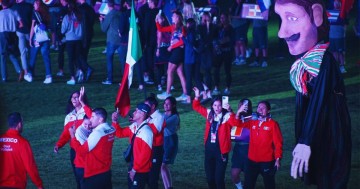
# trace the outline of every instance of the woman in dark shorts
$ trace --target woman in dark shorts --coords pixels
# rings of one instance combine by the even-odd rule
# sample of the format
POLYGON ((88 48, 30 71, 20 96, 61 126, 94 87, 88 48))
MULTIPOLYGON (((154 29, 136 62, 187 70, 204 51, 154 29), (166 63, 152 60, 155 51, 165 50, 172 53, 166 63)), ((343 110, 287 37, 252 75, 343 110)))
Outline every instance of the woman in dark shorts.
MULTIPOLYGON (((157 45, 155 61, 156 79, 158 91, 162 91, 162 85, 163 85, 162 81, 162 77, 166 75, 164 73, 165 71, 165 65, 168 64, 171 53, 168 50, 168 49, 170 45, 171 37, 171 33, 169 32, 163 32, 157 31, 157 45)), ((169 26, 169 22, 166 17, 164 13, 163 13, 159 15, 159 19, 158 20, 160 25, 165 26, 169 26)))
POLYGON ((183 19, 182 13, 178 11, 174 11, 172 17, 173 25, 165 27, 161 26, 158 21, 159 15, 155 18, 157 30, 161 32, 171 32, 172 34, 170 45, 167 50, 171 52, 171 55, 169 61, 167 73, 167 83, 166 92, 157 95, 157 98, 163 100, 170 96, 171 96, 170 92, 174 77, 173 76, 175 70, 179 77, 183 91, 182 95, 176 98, 177 101, 182 101, 186 100, 191 97, 187 95, 185 78, 183 73, 184 51, 184 44, 182 38, 184 34, 183 19))
POLYGON ((177 131, 180 127, 180 119, 176 106, 176 100, 174 97, 170 96, 168 97, 167 97, 164 103, 164 111, 165 109, 164 117, 166 124, 166 126, 164 130, 164 151, 163 162, 161 168, 162 179, 164 184, 164 189, 172 188, 172 182, 171 177, 170 170, 168 166, 169 164, 173 164, 178 150, 178 138, 177 131))
MULTIPOLYGON (((249 129, 245 128, 236 128, 236 129, 233 136, 233 132, 230 133, 232 133, 231 137, 235 144, 233 148, 231 171, 231 178, 237 189, 243 189, 240 177, 241 172, 245 173, 247 167, 248 151, 249 145, 250 133, 249 129), (236 134, 239 133, 239 135, 236 134)), ((239 117, 244 120, 248 120, 252 118, 251 116, 252 114, 252 104, 250 100, 246 98, 239 100, 238 109, 242 104, 246 103, 248 104, 248 108, 246 112, 242 112, 239 117)))

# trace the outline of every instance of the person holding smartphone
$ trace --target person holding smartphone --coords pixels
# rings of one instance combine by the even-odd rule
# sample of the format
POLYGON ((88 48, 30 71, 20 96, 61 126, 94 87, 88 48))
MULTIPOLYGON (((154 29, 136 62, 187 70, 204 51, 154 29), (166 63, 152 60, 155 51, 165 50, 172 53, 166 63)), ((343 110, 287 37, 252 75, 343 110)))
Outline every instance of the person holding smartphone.
POLYGON ((226 168, 228 161, 228 157, 231 147, 230 130, 233 125, 238 125, 235 119, 235 115, 227 110, 229 108, 229 104, 225 105, 226 109, 222 107, 222 101, 220 97, 216 97, 213 101, 210 110, 201 105, 199 98, 200 98, 200 92, 198 88, 194 87, 193 89, 195 93, 195 98, 192 105, 194 110, 204 117, 206 118, 205 135, 204 139, 205 149, 205 158, 204 163, 206 175, 208 186, 209 189, 225 188, 225 176, 226 168))
POLYGON ((282 157, 283 150, 282 149, 283 143, 283 139, 280 128, 278 123, 270 117, 270 113, 271 107, 269 101, 259 101, 257 109, 258 119, 254 120, 250 120, 245 122, 243 119, 240 119, 240 115, 248 109, 248 104, 243 103, 238 110, 236 114, 236 118, 238 121, 237 127, 238 126, 250 129, 250 136, 248 157, 247 168, 245 172, 245 183, 244 188, 249 189, 254 189, 255 187, 257 178, 260 173, 263 177, 263 180, 265 188, 270 189, 275 189, 275 175, 276 171, 280 169, 280 160, 282 157))
MULTIPOLYGON (((234 138, 232 133, 231 137, 235 144, 233 148, 232 158, 231 163, 232 161, 231 170, 231 178, 237 189, 243 189, 243 183, 241 183, 240 175, 242 171, 245 174, 247 168, 248 154, 249 145, 250 137, 250 130, 247 128, 236 128, 235 132, 234 133, 234 138), (239 135, 236 134, 239 133, 239 135)), ((242 105, 247 106, 244 111, 239 114, 239 117, 241 120, 248 121, 255 118, 252 117, 252 103, 250 99, 244 98, 239 101, 238 105, 238 109, 240 109, 242 105)))

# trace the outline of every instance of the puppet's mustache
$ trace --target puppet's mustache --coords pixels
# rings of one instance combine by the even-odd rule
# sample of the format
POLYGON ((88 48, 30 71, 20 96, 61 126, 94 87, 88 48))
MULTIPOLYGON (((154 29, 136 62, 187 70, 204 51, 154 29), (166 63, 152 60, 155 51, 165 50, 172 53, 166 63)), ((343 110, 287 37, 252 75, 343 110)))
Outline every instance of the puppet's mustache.
POLYGON ((283 38, 287 41, 295 41, 299 39, 300 35, 300 33, 296 33, 298 34, 294 34, 287 38, 283 38))

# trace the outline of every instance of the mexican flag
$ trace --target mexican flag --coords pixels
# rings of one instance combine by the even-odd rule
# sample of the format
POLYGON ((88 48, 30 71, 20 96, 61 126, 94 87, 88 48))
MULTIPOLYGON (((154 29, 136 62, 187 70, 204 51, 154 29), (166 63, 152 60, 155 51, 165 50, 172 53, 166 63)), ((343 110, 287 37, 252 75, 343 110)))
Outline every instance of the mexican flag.
POLYGON ((130 102, 129 89, 132 83, 133 73, 133 68, 136 62, 141 58, 142 54, 141 46, 140 41, 138 30, 138 26, 136 22, 136 20, 134 8, 134 3, 132 3, 133 5, 131 8, 130 26, 129 33, 129 37, 127 53, 126 61, 123 78, 117 95, 115 104, 115 108, 118 108, 118 111, 121 116, 124 117, 127 115, 130 109, 130 102))

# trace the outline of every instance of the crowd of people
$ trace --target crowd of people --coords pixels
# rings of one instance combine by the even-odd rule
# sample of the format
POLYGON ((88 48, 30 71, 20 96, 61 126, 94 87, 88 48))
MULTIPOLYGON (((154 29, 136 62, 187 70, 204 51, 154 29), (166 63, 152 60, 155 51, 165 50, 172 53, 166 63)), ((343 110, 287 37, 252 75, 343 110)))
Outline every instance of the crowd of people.
MULTIPOLYGON (((135 110, 129 118, 130 125, 125 127, 118 124, 119 113, 116 111, 111 114, 111 124, 107 123, 108 112, 103 108, 97 108, 91 109, 88 105, 88 101, 85 88, 81 86, 81 90, 72 93, 67 100, 66 114, 63 131, 54 147, 54 152, 58 153, 61 148, 68 143, 70 144, 70 162, 78 188, 86 189, 93 188, 112 188, 111 173, 113 143, 115 138, 128 138, 130 143, 128 177, 128 188, 143 188, 148 187, 154 189, 160 188, 158 182, 161 174, 163 183, 165 189, 173 188, 172 179, 169 165, 174 164, 178 149, 178 137, 177 132, 180 128, 180 116, 177 110, 177 100, 171 96, 167 97, 163 105, 164 113, 160 112, 157 99, 153 94, 137 105, 135 110)), ((225 174, 231 146, 230 131, 232 127, 240 127, 251 132, 242 132, 243 142, 248 143, 240 149, 246 150, 239 155, 234 154, 232 160, 235 169, 238 165, 238 177, 241 171, 253 176, 245 178, 245 188, 253 188, 256 182, 257 173, 264 175, 264 185, 275 188, 275 172, 280 166, 280 159, 282 155, 282 137, 278 123, 270 117, 270 102, 264 101, 259 103, 257 111, 258 119, 250 120, 248 115, 252 112, 250 99, 246 104, 241 100, 238 109, 234 114, 229 104, 223 104, 220 98, 215 98, 209 110, 201 105, 199 100, 200 94, 199 89, 194 87, 195 97, 192 108, 206 118, 205 137, 205 157, 204 164, 209 188, 225 188, 225 174), (258 125, 261 131, 252 129, 253 125, 258 125), (271 172, 263 172, 264 167, 271 168, 271 172), (249 148, 249 155, 244 153, 249 148), (254 142, 260 139, 264 142, 254 142)), ((2 142, 7 143, 8 148, 13 150, 1 150, 3 160, 15 165, 25 165, 19 169, 13 169, 13 166, 6 166, 6 171, 0 178, 0 187, 14 187, 26 185, 26 176, 14 176, 18 170, 20 175, 29 174, 35 185, 39 188, 43 187, 31 150, 27 141, 21 138, 21 133, 23 126, 21 115, 16 112, 8 115, 9 130, 0 137, 2 142), (26 147, 18 147, 14 144, 18 141, 26 147), (25 150, 23 155, 20 150, 25 150)), ((233 183, 239 188, 243 188, 239 179, 233 183)))
MULTIPOLYGON (((143 6, 135 4, 137 10, 146 14, 144 18, 147 22, 140 22, 147 30, 156 29, 142 33, 145 56, 141 62, 160 60, 167 63, 167 88, 165 92, 156 96, 152 95, 137 105, 129 119, 130 125, 122 128, 118 122, 118 111, 111 114, 111 124, 107 123, 108 112, 103 108, 90 109, 84 87, 70 95, 67 106, 64 129, 54 147, 55 154, 66 144, 70 143, 70 160, 78 188, 112 188, 111 171, 113 143, 116 137, 129 139, 129 148, 124 155, 129 162, 128 175, 128 187, 134 189, 147 187, 157 189, 160 173, 165 189, 173 188, 169 165, 174 163, 178 147, 178 139, 177 132, 180 127, 180 116, 176 109, 177 101, 191 103, 194 110, 206 119, 204 137, 204 165, 208 188, 225 188, 225 174, 231 148, 232 128, 241 129, 240 135, 234 136, 235 144, 232 160, 231 176, 236 188, 254 189, 258 175, 262 175, 265 188, 275 188, 275 173, 280 167, 280 162, 283 155, 283 141, 280 127, 270 114, 271 108, 270 102, 265 100, 258 103, 256 113, 252 113, 252 102, 247 98, 240 100, 237 110, 233 111, 229 104, 218 97, 213 98, 210 108, 203 107, 200 98, 208 100, 215 91, 219 92, 219 73, 215 72, 215 88, 212 87, 212 66, 224 64, 225 72, 231 70, 231 61, 221 59, 217 60, 210 57, 230 53, 236 44, 238 55, 235 64, 244 64, 247 41, 240 36, 234 40, 233 30, 226 13, 220 12, 220 25, 214 22, 210 12, 203 13, 198 28, 196 14, 171 11, 171 22, 166 23, 166 11, 158 13, 156 0, 149 0, 145 12, 143 6), (194 78, 199 86, 193 87, 187 86, 183 72, 184 64, 195 66, 185 66, 185 72, 197 71, 199 65, 205 70, 203 80, 199 81, 195 73, 194 78), (172 97, 170 93, 175 70, 180 78, 184 94, 177 98, 172 97), (157 98, 165 100, 164 107, 165 113, 160 113, 157 98), (157 57, 169 51, 168 59, 153 59, 154 53, 157 57), (240 181, 240 172, 244 172, 244 186, 240 181), (157 37, 155 41, 146 38, 146 34, 157 37), (195 99, 190 98, 190 91, 194 91, 195 99), (182 20, 187 17, 185 27, 182 20), (198 57, 202 64, 197 64, 198 57)), ((346 188, 349 179, 351 159, 351 123, 346 101, 344 84, 336 58, 328 50, 328 31, 329 27, 323 2, 319 0, 298 1, 294 0, 276 0, 275 12, 282 18, 278 36, 285 39, 291 54, 298 57, 292 66, 290 72, 290 81, 296 91, 296 105, 295 128, 296 145, 292 154, 291 177, 303 177, 306 184, 315 184, 320 188, 346 188)), ((8 131, 0 136, 1 150, 1 161, 7 163, 0 177, 0 187, 25 187, 27 172, 38 188, 43 187, 29 144, 20 134, 23 128, 23 122, 20 114, 16 112, 8 116, 8 131)), ((83 34, 84 16, 70 0, 61 0, 69 9, 63 19, 61 30, 65 35, 67 49, 84 48, 78 36, 83 34)), ((84 75, 91 75, 92 68, 75 58, 68 61, 73 74, 67 84, 74 84, 84 79, 84 75), (75 68, 79 69, 75 75, 75 68)), ((107 51, 111 59, 115 50, 121 49, 121 30, 115 31, 105 24, 109 15, 116 17, 116 13, 109 0, 110 13, 100 19, 103 31, 114 32, 120 37, 119 44, 112 44, 114 40, 107 41, 107 51)), ((35 0, 30 35, 33 39, 35 24, 40 25, 44 21, 43 14, 42 1, 35 0)), ((263 36, 256 40, 257 48, 255 48, 256 60, 252 65, 266 67, 266 51, 260 41, 263 36)), ((143 72, 138 72, 143 82, 151 83, 154 76, 151 63, 137 63, 143 72)), ((42 53, 47 52, 50 41, 38 42, 30 39, 31 52, 36 54, 39 48, 42 53)), ((227 87, 224 92, 227 96, 230 92, 231 75, 226 73, 227 87)), ((24 25, 15 13, 7 11, 14 22, 24 25)), ((266 36, 263 23, 255 23, 259 28, 253 33, 262 33, 266 36)), ((45 83, 52 83, 51 74, 46 73, 45 83)), ((183 10, 193 11, 185 1, 183 10)), ((30 62, 29 77, 35 72, 30 62)), ((1 32, 0 37, 7 38, 9 33, 1 32)), ((102 84, 112 84, 110 77, 102 84)), ((3 0, 3 6, 7 9, 7 0, 3 0)), ((130 4, 124 2, 125 7, 129 10, 130 4)), ((13 60, 14 67, 19 67, 18 63, 13 60)))
MULTIPOLYGON (((134 6, 140 29, 140 34, 143 56, 135 67, 137 73, 138 89, 143 90, 145 84, 154 85, 161 93, 156 96, 162 100, 171 95, 174 83, 174 71, 179 77, 183 94, 175 99, 190 105, 191 88, 195 86, 200 89, 204 100, 220 94, 229 95, 232 81, 231 70, 232 65, 246 65, 252 51, 254 51, 253 63, 247 64, 252 67, 268 67, 268 44, 267 19, 247 19, 242 16, 244 3, 259 3, 254 0, 235 0, 230 7, 217 6, 216 1, 208 1, 207 9, 197 10, 191 0, 178 1, 174 0, 134 0, 134 6), (251 47, 248 39, 248 31, 251 24, 253 28, 251 47), (224 66, 224 85, 221 86, 220 68, 224 66)), ((72 85, 88 81, 95 70, 88 64, 88 57, 94 32, 94 24, 99 16, 101 30, 106 34, 106 76, 102 84, 109 85, 113 83, 113 59, 116 52, 119 56, 119 60, 122 76, 127 53, 130 10, 133 2, 129 0, 106 0, 108 12, 102 14, 96 13, 93 7, 96 1, 74 0, 54 0, 46 4, 39 0, 35 0, 33 7, 24 0, 5 0, 2 4, 2 14, 9 16, 4 22, 3 50, 1 71, 3 83, 7 81, 6 57, 11 60, 19 77, 18 81, 25 80, 32 83, 35 73, 35 65, 38 58, 37 54, 40 49, 45 68, 45 85, 53 82, 50 54, 50 48, 58 51, 57 61, 58 69, 56 75, 60 77, 64 76, 64 51, 67 50, 68 62, 68 72, 70 79, 65 83, 72 85), (41 24, 49 33, 49 39, 40 42, 35 39, 37 29, 41 24), (18 42, 18 50, 14 44, 18 42), (18 59, 20 55, 21 67, 18 59)), ((332 22, 330 32, 331 45, 330 50, 340 64, 341 71, 345 74, 345 26, 348 22, 346 18, 332 22)), ((326 7, 336 10, 341 9, 341 1, 335 0, 326 7)), ((271 4, 267 4, 265 10, 261 10, 261 15, 269 15, 269 8, 271 4)))

